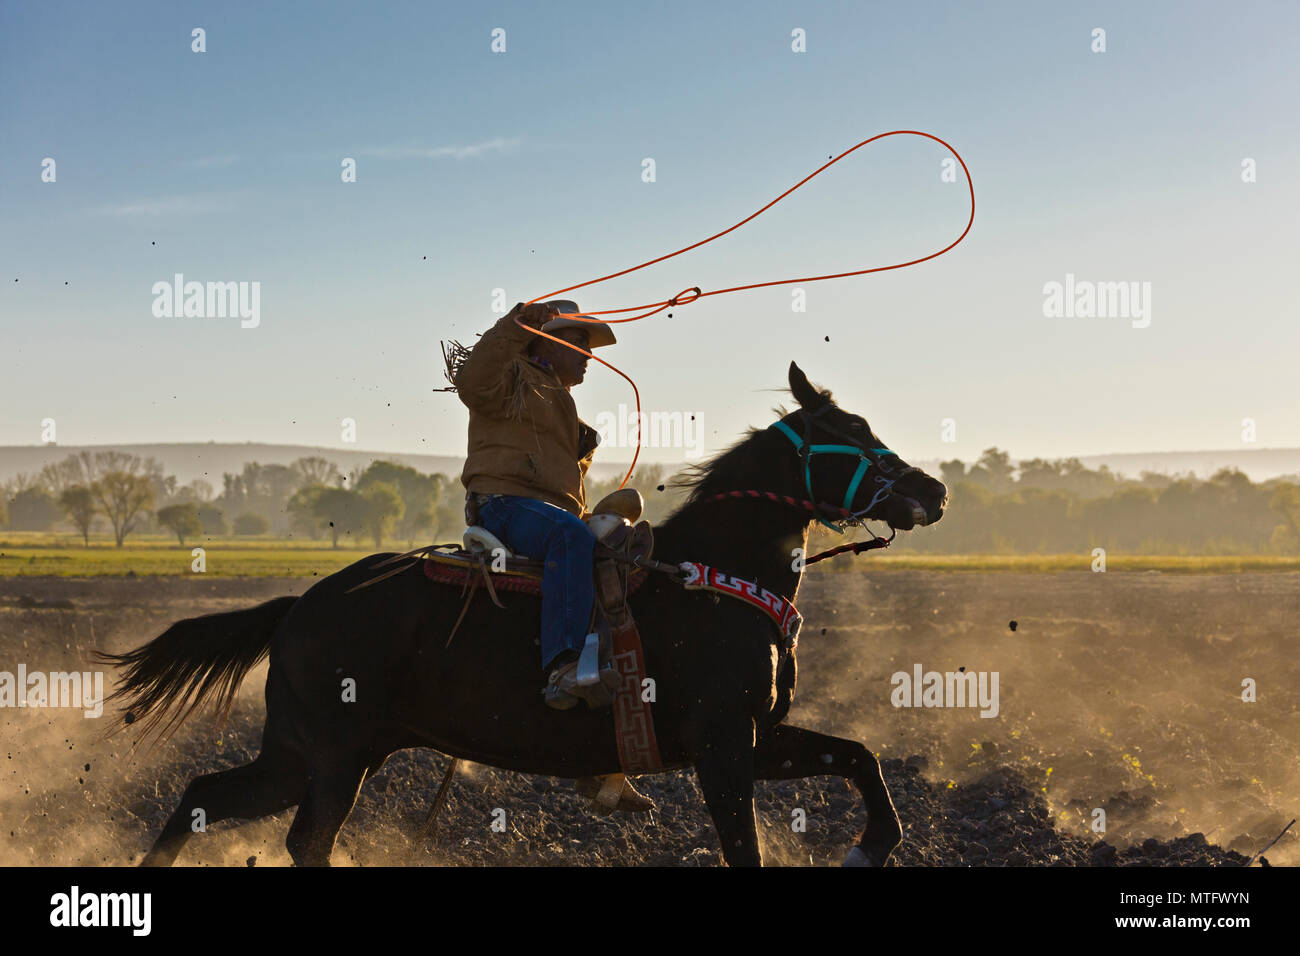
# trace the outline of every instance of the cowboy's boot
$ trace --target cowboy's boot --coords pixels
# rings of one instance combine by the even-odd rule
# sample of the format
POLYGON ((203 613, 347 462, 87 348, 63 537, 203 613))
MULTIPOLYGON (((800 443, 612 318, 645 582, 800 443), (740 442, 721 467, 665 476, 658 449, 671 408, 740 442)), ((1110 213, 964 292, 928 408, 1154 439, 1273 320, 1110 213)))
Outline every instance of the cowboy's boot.
POLYGON ((592 809, 600 815, 607 815, 615 811, 633 813, 653 810, 657 808, 652 800, 636 790, 631 781, 622 772, 594 777, 579 778, 574 785, 579 792, 591 800, 592 809))
POLYGON ((581 669, 585 657, 580 656, 552 669, 543 692, 544 703, 550 708, 560 710, 572 709, 580 702, 586 702, 589 708, 594 709, 611 706, 620 678, 618 674, 611 666, 599 667, 597 643, 592 640, 589 654, 585 656, 589 662, 596 667, 595 675, 584 674, 581 669))

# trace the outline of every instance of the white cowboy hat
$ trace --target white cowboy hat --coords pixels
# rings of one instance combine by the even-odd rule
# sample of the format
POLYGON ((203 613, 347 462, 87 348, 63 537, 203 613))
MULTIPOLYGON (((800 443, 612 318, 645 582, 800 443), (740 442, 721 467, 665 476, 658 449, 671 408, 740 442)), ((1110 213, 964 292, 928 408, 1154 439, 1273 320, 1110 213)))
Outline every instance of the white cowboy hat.
MULTIPOLYGON (((542 331, 553 334, 558 330, 568 328, 579 328, 588 331, 588 350, 615 344, 617 340, 609 324, 597 321, 583 321, 577 318, 561 317, 549 321, 541 327, 542 331)), ((579 314, 579 306, 571 300, 553 300, 543 304, 552 307, 562 313, 579 314)))

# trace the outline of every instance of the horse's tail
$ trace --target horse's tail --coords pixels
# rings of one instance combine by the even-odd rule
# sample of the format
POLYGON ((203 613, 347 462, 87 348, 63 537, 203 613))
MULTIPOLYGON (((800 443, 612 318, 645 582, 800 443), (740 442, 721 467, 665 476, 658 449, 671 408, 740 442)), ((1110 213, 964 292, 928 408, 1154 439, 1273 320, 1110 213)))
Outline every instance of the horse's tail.
POLYGON ((158 731, 158 741, 165 740, 207 699, 214 696, 220 718, 227 716, 243 677, 268 654, 275 629, 297 598, 285 595, 249 609, 208 615, 178 621, 149 643, 120 655, 96 651, 94 656, 100 663, 127 668, 122 682, 107 700, 123 702, 124 713, 114 724, 112 732, 143 718, 142 739, 158 731))

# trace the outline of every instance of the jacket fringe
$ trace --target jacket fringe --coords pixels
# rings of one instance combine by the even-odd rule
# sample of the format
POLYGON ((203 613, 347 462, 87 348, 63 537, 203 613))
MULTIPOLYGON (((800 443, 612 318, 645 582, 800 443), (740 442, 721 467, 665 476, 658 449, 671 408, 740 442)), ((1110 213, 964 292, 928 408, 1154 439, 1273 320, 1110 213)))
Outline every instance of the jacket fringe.
POLYGON ((445 365, 444 375, 450 386, 441 391, 456 392, 456 377, 472 349, 455 340, 449 340, 440 342, 445 365))
MULTIPOLYGON (((523 360, 522 356, 511 361, 506 374, 510 375, 509 395, 505 410, 506 416, 515 421, 521 421, 526 406, 525 393, 527 385, 522 374, 523 360)), ((454 339, 440 342, 445 365, 444 376, 450 385, 440 391, 456 392, 456 380, 462 367, 472 351, 472 347, 467 346, 454 339)))

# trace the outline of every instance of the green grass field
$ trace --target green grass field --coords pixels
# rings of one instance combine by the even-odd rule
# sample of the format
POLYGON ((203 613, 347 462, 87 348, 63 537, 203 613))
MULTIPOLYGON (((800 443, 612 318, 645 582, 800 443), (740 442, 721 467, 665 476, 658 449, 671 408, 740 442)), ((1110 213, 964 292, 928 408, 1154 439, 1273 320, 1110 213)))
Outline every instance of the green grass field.
POLYGON ((87 576, 160 575, 195 575, 193 548, 204 548, 205 576, 324 576, 379 550, 408 550, 404 543, 387 542, 384 549, 375 549, 370 541, 340 541, 340 548, 332 549, 329 540, 291 539, 235 536, 197 539, 181 547, 174 536, 132 535, 122 548, 116 548, 111 538, 92 538, 88 549, 78 537, 60 534, 0 532, 0 576, 32 575, 87 576))
MULTIPOLYGON (((327 540, 230 537, 199 539, 180 547, 173 536, 141 535, 128 538, 125 548, 116 548, 110 538, 93 538, 88 549, 79 538, 66 534, 0 532, 0 576, 51 575, 75 577, 141 575, 194 575, 192 549, 199 546, 205 550, 206 576, 324 576, 378 550, 403 551, 410 548, 405 542, 385 542, 384 549, 376 549, 370 541, 342 541, 336 551, 327 540)), ((1092 554, 1016 555, 921 555, 892 552, 873 552, 862 556, 837 558, 813 566, 812 572, 933 570, 959 572, 1045 572, 1090 571, 1092 554)), ((1111 552, 1107 558, 1107 572, 1227 573, 1249 571, 1300 571, 1300 556, 1234 555, 1211 556, 1179 555, 1130 555, 1111 552)))

